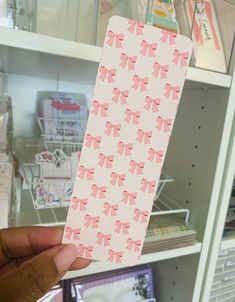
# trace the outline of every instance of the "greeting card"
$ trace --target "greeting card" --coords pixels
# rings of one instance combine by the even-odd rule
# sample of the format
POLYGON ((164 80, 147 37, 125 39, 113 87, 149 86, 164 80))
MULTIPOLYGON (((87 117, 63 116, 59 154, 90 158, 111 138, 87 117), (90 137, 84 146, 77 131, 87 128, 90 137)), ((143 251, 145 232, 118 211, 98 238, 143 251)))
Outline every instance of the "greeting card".
POLYGON ((74 243, 77 247, 79 257, 133 265, 137 263, 141 252, 155 194, 180 98, 192 49, 192 42, 186 37, 120 17, 115 16, 110 19, 105 40, 100 64, 96 81, 93 100, 71 201, 66 225, 64 230, 63 243, 74 243))
POLYGON ((212 0, 189 0, 185 2, 187 19, 189 24, 190 30, 192 26, 192 39, 194 47, 193 57, 195 66, 202 68, 214 70, 220 72, 226 72, 226 64, 220 31, 215 10, 213 4, 212 0))

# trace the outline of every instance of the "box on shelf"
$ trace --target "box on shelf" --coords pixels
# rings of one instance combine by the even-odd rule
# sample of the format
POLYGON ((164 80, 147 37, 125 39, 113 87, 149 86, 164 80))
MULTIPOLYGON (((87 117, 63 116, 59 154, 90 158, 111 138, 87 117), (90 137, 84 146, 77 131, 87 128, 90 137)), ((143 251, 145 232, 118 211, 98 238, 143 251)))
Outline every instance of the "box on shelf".
POLYGON ((3 160, 3 157, 8 157, 12 150, 13 128, 12 107, 11 103, 11 99, 10 97, 6 95, 2 95, 1 97, 0 95, 0 160, 3 160))
POLYGON ((159 0, 150 0, 149 2, 148 0, 148 5, 146 19, 146 23, 157 27, 166 30, 174 32, 179 32, 179 28, 178 23, 176 19, 176 15, 175 11, 174 2, 176 0, 167 0, 163 1, 159 0))
POLYGON ((152 271, 150 267, 146 266, 140 266, 140 267, 121 270, 115 272, 115 275, 113 272, 109 272, 86 277, 82 277, 77 279, 71 280, 71 293, 76 302, 83 301, 103 301, 138 302, 155 302, 154 294, 153 281, 152 271))
POLYGON ((37 120, 41 131, 42 136, 45 141, 63 141, 80 143, 82 142, 86 127, 88 112, 85 96, 84 94, 79 94, 63 92, 39 92, 38 95, 39 99, 38 114, 37 120))

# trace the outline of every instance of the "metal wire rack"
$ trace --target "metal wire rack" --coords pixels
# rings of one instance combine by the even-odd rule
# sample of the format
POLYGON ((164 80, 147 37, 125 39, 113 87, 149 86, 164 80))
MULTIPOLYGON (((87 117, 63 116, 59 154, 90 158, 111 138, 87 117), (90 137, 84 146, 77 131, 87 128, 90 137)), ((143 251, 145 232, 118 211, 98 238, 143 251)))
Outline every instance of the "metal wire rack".
POLYGON ((184 220, 186 225, 190 224, 189 223, 190 213, 189 209, 180 207, 175 201, 171 199, 166 195, 162 193, 160 194, 162 195, 159 194, 158 198, 155 198, 153 206, 152 216, 170 215, 183 214, 184 216, 184 220))
POLYGON ((64 119, 39 117, 37 117, 37 121, 40 129, 41 130, 41 134, 44 140, 55 141, 62 141, 71 142, 82 143, 83 137, 85 132, 87 120, 64 119))

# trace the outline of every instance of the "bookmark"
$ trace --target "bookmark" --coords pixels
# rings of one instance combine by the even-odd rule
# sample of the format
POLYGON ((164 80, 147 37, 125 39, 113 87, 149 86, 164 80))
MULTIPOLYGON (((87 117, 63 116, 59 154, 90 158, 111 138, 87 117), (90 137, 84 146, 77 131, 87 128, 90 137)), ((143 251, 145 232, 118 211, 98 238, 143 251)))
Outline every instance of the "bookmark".
POLYGON ((73 192, 63 237, 63 244, 72 243, 77 246, 78 256, 98 260, 133 265, 137 263, 141 252, 157 186, 161 172, 187 70, 192 50, 192 43, 188 38, 174 33, 159 29, 120 17, 115 16, 110 19, 104 44, 102 55, 95 86, 94 95, 73 192))

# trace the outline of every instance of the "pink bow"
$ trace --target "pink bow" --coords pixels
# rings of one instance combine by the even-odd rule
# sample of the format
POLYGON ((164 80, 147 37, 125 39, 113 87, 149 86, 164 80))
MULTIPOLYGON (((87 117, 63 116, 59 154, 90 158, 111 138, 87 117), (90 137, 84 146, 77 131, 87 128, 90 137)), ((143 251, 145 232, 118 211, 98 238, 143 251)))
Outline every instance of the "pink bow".
POLYGON ((140 219, 141 223, 147 222, 147 218, 149 214, 149 211, 142 211, 136 208, 134 211, 134 215, 135 215, 133 219, 138 222, 140 219))
POLYGON ((147 89, 147 87, 146 87, 148 84, 149 79, 147 77, 143 78, 141 78, 137 75, 134 75, 133 78, 133 82, 134 82, 132 86, 133 88, 137 90, 140 86, 141 91, 146 91, 147 89))
POLYGON ((127 204, 129 202, 131 205, 136 203, 137 193, 138 192, 135 192, 131 193, 127 191, 123 191, 122 195, 123 195, 122 203, 123 202, 127 204))
POLYGON ((98 228, 98 224, 100 220, 100 217, 96 216, 92 216, 87 214, 85 217, 85 221, 84 226, 88 227, 92 226, 93 230, 95 228, 98 228))
POLYGON ((128 238, 127 241, 127 248, 130 252, 133 248, 134 250, 134 252, 140 251, 141 241, 142 240, 134 240, 130 238, 128 238))
POLYGON ((153 66, 154 70, 152 74, 156 77, 160 74, 161 79, 163 79, 167 78, 167 74, 169 69, 169 65, 161 65, 157 62, 154 62, 153 66))
POLYGON ((109 135, 107 136, 113 135, 111 136, 116 137, 120 136, 120 133, 119 132, 121 128, 121 124, 112 124, 111 122, 107 121, 105 125, 106 127, 105 134, 109 135))
POLYGON ((164 131, 164 132, 168 132, 170 131, 170 127, 172 123, 172 119, 164 119, 160 116, 159 115, 156 122, 157 122, 156 128, 160 131, 163 127, 164 131))
POLYGON ((125 154, 125 156, 127 156, 131 155, 131 152, 133 148, 133 144, 129 143, 131 144, 126 144, 121 141, 119 141, 118 144, 118 148, 117 152, 121 155, 125 154))
POLYGON ((99 156, 99 160, 98 165, 102 166, 101 167, 112 168, 113 160, 114 160, 114 156, 110 155, 112 156, 106 156, 102 153, 100 153, 99 156))
POLYGON ((78 176, 79 178, 84 179, 86 177, 87 180, 93 180, 93 177, 95 169, 93 168, 85 168, 84 166, 80 166, 79 169, 80 174, 78 176))
POLYGON ((114 78, 116 74, 116 69, 110 69, 110 70, 103 66, 101 66, 99 72, 100 70, 100 74, 99 79, 103 81, 105 81, 107 78, 108 83, 112 83, 114 82, 114 78))
POLYGON ((126 114, 126 118, 124 120, 128 123, 132 122, 133 125, 139 124, 139 119, 141 115, 140 111, 134 112, 129 109, 126 109, 125 114, 126 114))
POLYGON ((130 167, 129 172, 133 173, 131 174, 137 173, 137 175, 143 174, 144 162, 137 163, 136 161, 132 160, 130 162, 130 167))
POLYGON ((103 199, 105 198, 105 194, 107 190, 107 187, 105 186, 98 187, 98 186, 94 184, 92 185, 92 189, 93 193, 92 191, 91 196, 94 196, 92 197, 96 198, 98 194, 99 198, 99 199, 103 199))
POLYGON ((99 103, 98 101, 94 100, 92 105, 93 107, 92 113, 97 116, 100 112, 100 116, 103 117, 107 116, 107 112, 109 107, 109 104, 107 103, 99 103))
POLYGON ((160 99, 152 99, 151 97, 147 96, 146 95, 145 102, 146 103, 144 107, 148 112, 152 107, 152 112, 157 112, 159 111, 158 107, 160 104, 160 99))
POLYGON ((104 210, 103 212, 106 216, 111 215, 111 217, 116 216, 117 216, 118 205, 116 204, 113 205, 106 202, 104 204, 104 210))
POLYGON ((149 181, 144 178, 143 178, 141 182, 142 185, 140 189, 144 192, 146 192, 147 188, 148 190, 148 192, 151 193, 155 192, 156 182, 157 181, 151 180, 153 181, 149 181))
POLYGON ((129 26, 128 30, 131 34, 132 33, 135 31, 136 31, 136 34, 139 35, 143 35, 143 32, 144 24, 133 20, 129 20, 128 22, 130 26, 129 26))
POLYGON ((110 183, 113 185, 116 185, 117 183, 118 187, 123 186, 124 186, 124 182, 126 177, 124 174, 120 174, 120 175, 114 172, 112 172, 111 175, 111 179, 110 183))
POLYGON ((111 46, 112 46, 115 40, 115 47, 118 48, 123 48, 122 43, 124 39, 124 34, 117 34, 113 32, 110 29, 107 34, 108 39, 106 43, 111 46))
POLYGON ((92 134, 86 134, 86 141, 85 146, 88 146, 86 147, 91 148, 93 144, 93 148, 96 149, 100 148, 101 138, 101 136, 95 136, 97 137, 90 135, 92 134))
POLYGON ((141 43, 142 49, 140 52, 144 57, 147 53, 148 50, 148 55, 149 57, 153 57, 155 56, 155 52, 157 47, 157 44, 156 43, 152 43, 152 44, 147 42, 144 40, 143 39, 141 43))
POLYGON ((150 139, 152 136, 152 131, 146 131, 146 132, 141 129, 138 129, 137 132, 137 138, 136 140, 140 143, 142 143, 143 140, 144 144, 149 144, 151 143, 150 139))
POLYGON ((187 61, 189 56, 189 53, 187 52, 181 52, 183 53, 179 52, 176 48, 174 51, 174 56, 175 56, 173 60, 171 61, 177 65, 179 62, 179 61, 181 62, 181 66, 185 66, 187 65, 187 61))
POLYGON ((71 207, 74 209, 77 209, 78 205, 80 205, 80 211, 82 211, 86 210, 86 206, 88 202, 88 199, 78 199, 77 197, 73 197, 72 199, 72 203, 73 203, 71 207))
POLYGON ((126 66, 128 66, 128 70, 134 70, 135 68, 134 63, 135 65, 137 57, 135 56, 128 56, 124 53, 122 53, 120 57, 120 59, 123 61, 118 65, 122 67, 122 68, 126 68, 126 66))
POLYGON ((115 88, 114 87, 113 92, 114 95, 112 99, 116 104, 120 99, 120 103, 123 104, 127 104, 127 100, 126 100, 129 94, 130 93, 126 90, 122 91, 117 88, 115 88))
POLYGON ((165 92, 164 94, 168 99, 172 93, 172 99, 175 100, 179 99, 179 95, 178 95, 180 91, 180 86, 176 85, 178 86, 172 86, 171 84, 167 83, 166 82, 165 88, 165 92))
POLYGON ((115 230, 118 234, 119 233, 122 231, 122 234, 128 234, 128 230, 130 226, 130 223, 128 222, 124 223, 119 220, 118 219, 115 223, 116 227, 115 230))
POLYGON ((162 36, 161 41, 164 43, 168 42, 166 41, 169 40, 169 44, 171 45, 175 44, 175 39, 177 36, 177 34, 173 32, 170 32, 166 30, 162 29, 161 34, 162 32, 162 36))
POLYGON ((164 154, 163 150, 158 151, 153 149, 154 148, 150 148, 148 152, 149 153, 149 157, 148 158, 150 161, 154 161, 155 158, 156 163, 162 162, 162 158, 164 154))
POLYGON ((76 228, 77 229, 73 229, 70 227, 66 227, 65 230, 65 234, 66 232, 65 238, 70 239, 72 238, 75 242, 76 241, 80 239, 79 234, 80 236, 80 229, 76 228))
POLYGON ((111 235, 112 234, 104 234, 100 232, 98 232, 97 235, 98 240, 95 242, 99 245, 103 245, 102 244, 105 246, 106 246, 110 245, 111 235))
POLYGON ((91 258, 92 257, 93 247, 94 246, 84 246, 83 244, 79 244, 78 247, 78 256, 81 257, 91 258))
POLYGON ((115 261, 115 263, 120 263, 122 262, 123 252, 119 251, 120 252, 116 252, 112 250, 109 250, 109 255, 108 260, 111 262, 115 261))

